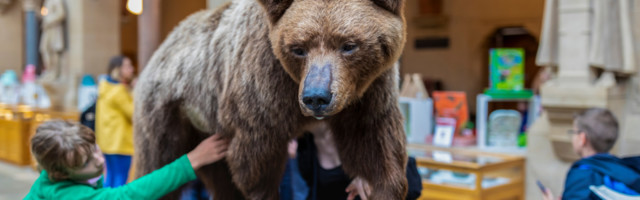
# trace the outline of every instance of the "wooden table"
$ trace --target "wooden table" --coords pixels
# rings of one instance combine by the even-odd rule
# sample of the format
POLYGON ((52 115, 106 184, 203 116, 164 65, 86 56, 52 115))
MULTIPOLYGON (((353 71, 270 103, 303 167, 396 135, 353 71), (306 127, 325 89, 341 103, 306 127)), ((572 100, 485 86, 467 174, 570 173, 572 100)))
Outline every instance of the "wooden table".
POLYGON ((500 199, 524 199, 525 159, 519 156, 506 155, 495 153, 486 153, 461 149, 449 148, 445 148, 423 145, 413 145, 409 144, 407 148, 409 155, 416 157, 418 168, 423 180, 423 191, 420 200, 431 199, 453 199, 458 200, 485 199, 489 200, 500 199))
POLYGON ((36 109, 26 106, 14 106, 0 105, 0 159, 17 165, 31 165, 36 162, 33 162, 30 150, 30 139, 39 125, 44 122, 51 119, 65 119, 67 120, 78 121, 79 117, 79 113, 74 111, 68 112, 59 112, 46 109, 36 109))

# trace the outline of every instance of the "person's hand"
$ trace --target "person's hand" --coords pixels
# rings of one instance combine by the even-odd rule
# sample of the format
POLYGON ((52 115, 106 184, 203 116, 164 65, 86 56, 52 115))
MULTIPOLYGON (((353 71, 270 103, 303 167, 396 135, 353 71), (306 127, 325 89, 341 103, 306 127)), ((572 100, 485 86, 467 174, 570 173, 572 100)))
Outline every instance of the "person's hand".
POLYGON ((297 149, 298 145, 297 140, 293 139, 288 144, 288 152, 289 158, 295 158, 297 154, 297 149))
POLYGON ((218 161, 226 156, 227 149, 228 145, 228 141, 221 139, 219 134, 215 134, 209 137, 201 142, 196 148, 187 154, 187 158, 188 157, 194 170, 198 169, 201 167, 218 161))
POLYGON ((348 196, 347 200, 354 200, 356 196, 360 196, 360 199, 365 200, 367 200, 369 195, 371 194, 371 188, 369 184, 363 179, 359 177, 356 177, 350 184, 346 189, 347 194, 348 192, 348 196))
POLYGON ((543 194, 543 199, 546 200, 553 200, 558 199, 556 200, 561 200, 561 197, 555 198, 554 197, 550 189, 546 188, 544 193, 543 194))

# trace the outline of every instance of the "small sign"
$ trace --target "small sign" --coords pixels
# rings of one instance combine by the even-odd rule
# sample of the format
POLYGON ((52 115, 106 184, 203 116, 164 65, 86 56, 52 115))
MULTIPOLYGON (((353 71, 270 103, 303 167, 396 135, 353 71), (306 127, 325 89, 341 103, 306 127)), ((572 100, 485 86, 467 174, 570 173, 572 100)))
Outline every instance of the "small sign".
POLYGON ((433 145, 438 146, 445 147, 449 147, 451 146, 455 130, 456 122, 457 121, 453 118, 437 118, 436 123, 435 133, 433 143, 433 145))

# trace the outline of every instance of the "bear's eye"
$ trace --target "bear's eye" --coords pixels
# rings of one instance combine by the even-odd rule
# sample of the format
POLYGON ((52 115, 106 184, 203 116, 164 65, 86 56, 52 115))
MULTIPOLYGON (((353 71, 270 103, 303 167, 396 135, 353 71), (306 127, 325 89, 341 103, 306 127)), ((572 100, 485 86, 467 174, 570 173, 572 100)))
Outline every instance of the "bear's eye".
POLYGON ((293 47, 292 49, 291 47, 291 52, 295 55, 301 57, 307 56, 306 55, 306 51, 303 49, 299 47, 293 47))
POLYGON ((341 47, 341 49, 342 53, 348 55, 352 54, 353 53, 357 50, 358 47, 357 44, 350 42, 346 43, 341 47))

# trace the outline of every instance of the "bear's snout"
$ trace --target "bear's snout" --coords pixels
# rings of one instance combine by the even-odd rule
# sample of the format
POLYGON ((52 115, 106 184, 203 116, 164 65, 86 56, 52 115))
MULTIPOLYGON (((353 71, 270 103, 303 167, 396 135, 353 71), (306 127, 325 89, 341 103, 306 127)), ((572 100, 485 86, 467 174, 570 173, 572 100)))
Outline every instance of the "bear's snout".
POLYGON ((323 66, 312 65, 309 70, 305 79, 301 97, 302 103, 303 101, 305 107, 313 112, 314 117, 319 118, 323 118, 327 108, 331 103, 332 99, 331 86, 331 64, 327 64, 323 66))
POLYGON ((331 102, 332 96, 329 90, 321 89, 317 88, 307 89, 305 88, 302 99, 303 99, 303 102, 308 109, 312 110, 315 114, 315 116, 320 117, 327 107, 331 102))

